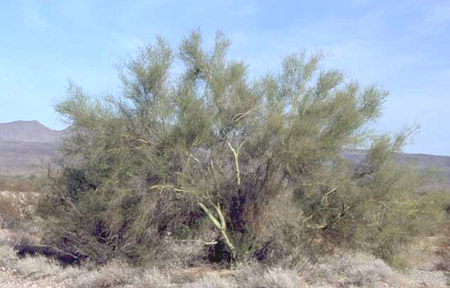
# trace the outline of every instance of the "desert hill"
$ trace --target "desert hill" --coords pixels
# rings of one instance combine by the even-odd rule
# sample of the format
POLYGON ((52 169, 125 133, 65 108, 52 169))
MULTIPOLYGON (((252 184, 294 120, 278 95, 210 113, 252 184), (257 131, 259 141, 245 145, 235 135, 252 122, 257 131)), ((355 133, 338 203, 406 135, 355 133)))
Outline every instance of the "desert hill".
MULTIPOLYGON (((401 153, 397 153, 395 156, 395 161, 399 164, 408 166, 418 170, 422 173, 426 173, 432 177, 426 187, 430 187, 440 189, 446 189, 450 188, 450 156, 446 156, 423 154, 401 153)), ((343 153, 344 157, 352 161, 356 166, 364 160, 366 154, 366 150, 350 149, 343 153)))
MULTIPOLYGON (((50 129, 37 121, 17 121, 9 123, 0 123, 0 175, 20 175, 34 173, 54 159, 64 136, 67 132, 66 130, 59 131, 50 129)), ((439 186, 443 186, 450 187, 450 157, 422 154, 412 154, 402 153, 396 155, 396 161, 401 164, 405 164, 413 166, 417 169, 424 171, 430 170, 439 172, 435 183, 439 186)), ((344 151, 344 156, 356 164, 360 163, 365 157, 365 151, 353 149, 344 151)))
POLYGON ((48 163, 52 161, 65 134, 65 130, 59 131, 50 129, 37 121, 16 121, 8 123, 0 123, 0 174, 7 175, 24 175, 35 173, 48 163))
POLYGON ((0 123, 0 142, 20 142, 33 143, 31 142, 40 143, 60 143, 64 134, 64 130, 60 131, 50 129, 37 121, 14 121, 16 122, 4 123, 0 123))

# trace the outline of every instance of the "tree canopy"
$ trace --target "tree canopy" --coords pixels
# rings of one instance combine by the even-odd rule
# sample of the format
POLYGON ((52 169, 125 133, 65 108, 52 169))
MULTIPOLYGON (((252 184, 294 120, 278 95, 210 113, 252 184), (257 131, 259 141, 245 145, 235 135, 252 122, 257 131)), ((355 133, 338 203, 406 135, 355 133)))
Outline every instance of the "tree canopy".
POLYGON ((414 204, 397 201, 414 190, 416 184, 406 172, 392 164, 391 154, 400 150, 406 138, 404 132, 393 137, 369 134, 367 126, 378 117, 387 92, 373 85, 363 87, 355 81, 347 79, 341 71, 323 68, 320 54, 297 53, 284 58, 280 70, 254 80, 249 78, 247 64, 226 58, 230 42, 220 31, 211 50, 204 48, 201 33, 193 32, 174 51, 161 37, 152 45, 144 47, 137 56, 124 64, 119 72, 124 90, 119 94, 100 99, 87 96, 80 87, 71 84, 67 98, 56 106, 57 110, 71 123, 71 134, 64 144, 60 172, 54 175, 51 192, 42 205, 52 204, 53 209, 46 216, 55 220, 48 242, 83 256, 102 262, 119 255, 139 260, 144 255, 155 255, 164 239, 198 239, 222 247, 221 253, 231 260, 249 257, 267 258, 269 246, 280 252, 288 250, 288 238, 294 241, 291 247, 317 239, 326 247, 346 243, 357 243, 377 254, 388 257, 385 247, 402 238, 401 229, 410 229, 411 219, 417 215, 414 204), (371 148, 363 162, 356 166, 343 156, 346 149, 367 143, 367 135, 372 141, 371 148))

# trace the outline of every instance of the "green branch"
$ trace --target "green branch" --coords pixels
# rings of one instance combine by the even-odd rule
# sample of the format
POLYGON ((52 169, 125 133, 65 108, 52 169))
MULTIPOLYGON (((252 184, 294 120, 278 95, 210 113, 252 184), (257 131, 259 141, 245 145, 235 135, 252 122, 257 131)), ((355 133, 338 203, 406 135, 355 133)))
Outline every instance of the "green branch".
POLYGON ((245 141, 241 143, 237 150, 233 148, 229 141, 226 142, 231 151, 232 151, 234 158, 236 173, 237 186, 239 187, 241 183, 240 173, 239 158, 239 151, 245 142, 245 141))

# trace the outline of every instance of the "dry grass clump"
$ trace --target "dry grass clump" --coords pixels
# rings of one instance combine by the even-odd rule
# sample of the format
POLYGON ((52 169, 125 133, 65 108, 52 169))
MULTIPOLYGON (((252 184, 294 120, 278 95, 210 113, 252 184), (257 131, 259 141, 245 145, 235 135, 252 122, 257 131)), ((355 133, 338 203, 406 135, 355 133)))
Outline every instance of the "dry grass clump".
POLYGON ((18 232, 5 229, 0 229, 0 247, 3 246, 14 246, 14 244, 18 242, 22 237, 21 233, 18 233, 18 232))
POLYGON ((279 267, 273 268, 266 268, 262 266, 258 265, 250 266, 245 266, 236 272, 237 287, 255 288, 260 287, 288 288, 303 287, 307 287, 309 286, 303 276, 303 271, 293 270, 287 269, 283 269, 279 267))
POLYGON ((25 277, 40 278, 61 273, 63 268, 54 261, 51 260, 42 256, 29 257, 21 258, 23 259, 18 258, 15 252, 10 246, 0 245, 0 267, 3 267, 3 270, 11 271, 20 276, 25 277))
POLYGON ((146 287, 159 287, 163 288, 168 287, 175 287, 172 283, 171 277, 167 273, 163 273, 163 272, 157 269, 152 269, 154 270, 149 270, 142 274, 143 275, 139 278, 135 278, 135 287, 143 288, 146 287))
POLYGON ((8 267, 12 264, 13 264, 17 261, 17 257, 13 250, 9 247, 4 245, 0 245, 0 268, 2 268, 2 267, 6 269, 8 267))
POLYGON ((20 223, 31 220, 33 218, 33 214, 38 201, 38 194, 30 192, 18 192, 0 191, 0 225, 2 229, 7 228, 9 229, 16 228, 20 223))
MULTIPOLYGON (((87 288, 106 287, 135 287, 139 288, 150 287, 158 287, 162 288, 169 287, 184 287, 185 284, 190 285, 191 282, 197 281, 188 277, 182 268, 173 268, 164 273, 165 270, 154 268, 145 269, 133 267, 122 261, 114 260, 107 264, 90 271, 83 268, 68 268, 72 270, 64 274, 68 277, 72 277, 73 287, 87 288)), ((209 287, 222 287, 222 286, 206 286, 209 287)), ((227 286, 223 286, 224 287, 230 287, 227 282, 227 286)))
POLYGON ((142 259, 142 263, 149 263, 156 266, 161 269, 184 268, 195 266, 200 266, 205 264, 205 259, 201 256, 204 254, 205 246, 202 240, 199 239, 195 240, 179 240, 169 236, 161 240, 159 249, 155 249, 154 253, 146 253, 142 259))
POLYGON ((258 288, 262 287, 285 288, 310 287, 304 280, 300 271, 290 270, 279 268, 267 268, 258 264, 252 264, 250 265, 243 265, 232 270, 216 270, 206 267, 195 269, 189 269, 179 272, 172 271, 168 274, 164 274, 159 270, 155 270, 145 271, 144 276, 135 282, 136 287, 172 287, 195 288, 258 288))
POLYGON ((71 287, 89 288, 100 287, 161 287, 210 288, 236 288, 241 287, 246 288, 269 287, 281 288, 308 287, 307 283, 303 280, 300 271, 286 270, 280 268, 266 268, 258 264, 240 266, 232 270, 216 270, 210 267, 167 269, 149 268, 145 269, 133 267, 122 261, 114 260, 107 264, 90 271, 83 267, 70 267, 64 268, 54 262, 41 257, 27 257, 23 259, 18 259, 10 247, 0 246, 0 266, 6 266, 8 271, 12 272, 24 279, 36 280, 50 277, 51 281, 61 283, 66 280, 71 283, 71 287))
POLYGON ((86 266, 78 267, 62 267, 56 263, 41 257, 27 257, 19 260, 10 247, 0 245, 0 267, 7 267, 7 270, 18 276, 25 281, 34 281, 51 285, 61 285, 52 287, 79 287, 83 288, 106 287, 133 287, 142 288, 147 287, 170 288, 174 287, 187 288, 254 288, 271 287, 275 288, 320 287, 445 287, 445 279, 437 279, 424 274, 408 275, 394 271, 382 261, 372 256, 354 252, 341 252, 331 257, 326 258, 318 264, 300 269, 290 269, 279 267, 268 267, 258 263, 240 264, 231 270, 217 269, 210 266, 191 268, 174 267, 168 268, 137 268, 119 260, 114 260, 107 264, 90 269, 86 266))
POLYGON ((319 284, 329 284, 338 287, 373 287, 379 284, 395 283, 397 276, 396 274, 385 262, 370 255, 351 252, 344 253, 340 252, 327 259, 326 262, 319 264, 313 271, 309 277, 315 282, 319 284))
POLYGON ((15 226, 20 220, 22 217, 22 213, 13 200, 13 199, 5 197, 2 194, 0 197, 0 224, 1 228, 11 228, 15 226))
POLYGON ((35 176, 8 176, 0 175, 0 191, 8 191, 21 192, 38 191, 42 184, 42 178, 35 176))
POLYGON ((220 288, 237 288, 242 286, 238 286, 238 285, 234 279, 230 279, 222 278, 217 274, 210 274, 210 275, 202 277, 202 278, 197 280, 197 281, 190 283, 183 284, 181 287, 186 288, 211 288, 215 287, 220 288))
POLYGON ((438 246, 435 252, 435 253, 438 258, 438 260, 436 264, 436 268, 439 270, 444 271, 450 271, 450 227, 446 227, 443 231, 439 237, 437 245, 438 246))
POLYGON ((15 271, 22 276, 27 277, 39 278, 52 275, 56 275, 61 272, 63 268, 54 261, 43 256, 35 256, 31 257, 26 257, 17 261, 15 267, 15 271))
POLYGON ((371 255, 358 252, 344 251, 340 251, 304 273, 304 278, 314 287, 409 287, 447 287, 445 275, 436 271, 428 271, 413 269, 407 270, 402 272, 394 270, 382 260, 371 255))
POLYGON ((74 283, 76 287, 84 288, 107 287, 119 287, 127 285, 132 285, 136 276, 137 269, 133 269, 126 263, 115 260, 103 266, 99 269, 82 274, 78 276, 74 283))

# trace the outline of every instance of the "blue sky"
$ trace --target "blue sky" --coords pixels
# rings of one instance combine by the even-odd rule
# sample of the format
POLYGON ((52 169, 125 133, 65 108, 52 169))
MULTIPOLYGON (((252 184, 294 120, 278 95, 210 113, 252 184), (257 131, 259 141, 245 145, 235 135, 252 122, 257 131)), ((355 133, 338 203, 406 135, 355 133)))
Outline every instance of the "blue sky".
POLYGON ((375 83, 391 92, 376 128, 385 131, 396 131, 408 124, 419 122, 422 127, 414 142, 406 148, 406 152, 450 155, 450 1, 426 0, 336 0, 272 1, 238 0, 225 1, 211 0, 176 1, 150 0, 122 1, 80 0, 2 0, 0 4, 0 122, 19 120, 37 120, 54 129, 65 127, 53 109, 53 105, 65 96, 69 80, 84 87, 86 91, 94 95, 119 91, 119 83, 114 65, 132 55, 141 44, 152 42, 156 35, 161 35, 175 46, 193 29, 201 29, 206 40, 211 42, 217 29, 221 29, 234 41, 229 56, 248 62, 251 76, 256 77, 270 71, 276 71, 282 58, 288 54, 302 50, 313 51, 322 50, 326 53, 325 65, 345 70, 347 76, 366 84, 375 83))

